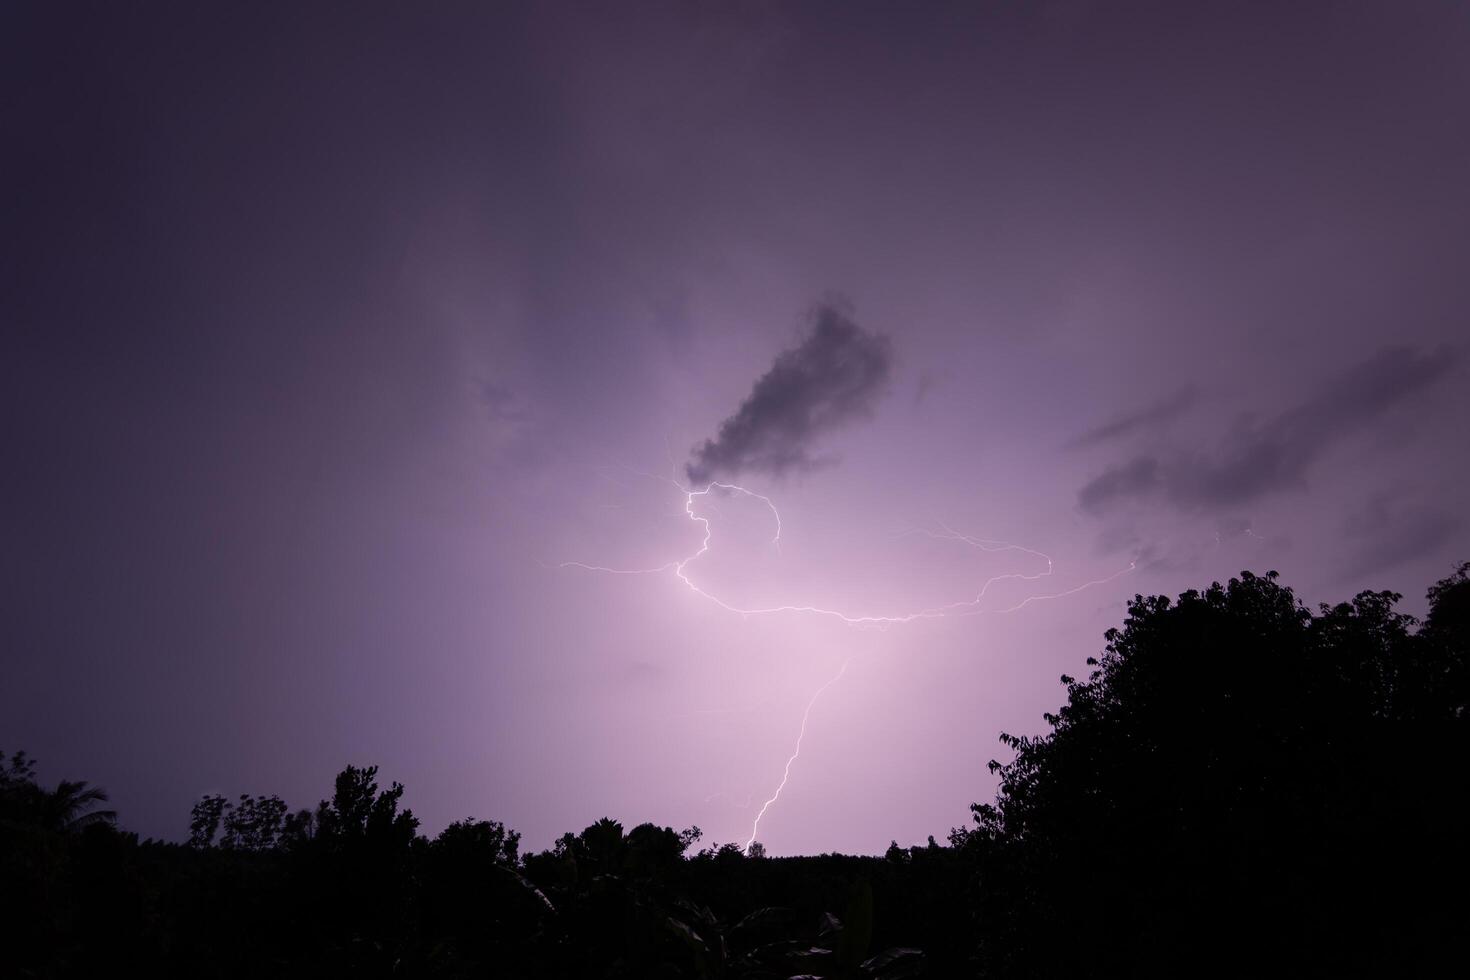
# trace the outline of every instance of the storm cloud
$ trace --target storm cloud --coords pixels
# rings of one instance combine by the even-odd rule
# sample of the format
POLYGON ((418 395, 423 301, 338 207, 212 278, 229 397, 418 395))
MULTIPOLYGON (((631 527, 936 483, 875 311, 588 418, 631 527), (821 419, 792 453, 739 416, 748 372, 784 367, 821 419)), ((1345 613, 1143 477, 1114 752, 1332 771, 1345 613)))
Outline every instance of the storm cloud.
POLYGON ((1197 400, 1197 392, 1193 387, 1187 386, 1141 409, 1118 417, 1109 422, 1083 433, 1068 444, 1070 448, 1083 448, 1122 438, 1149 427, 1163 425, 1188 411, 1197 400))
POLYGON ((1156 453, 1141 454, 1111 467, 1079 489, 1078 505, 1095 514, 1125 501, 1157 497, 1181 510, 1190 512, 1237 506, 1277 491, 1301 485, 1310 466, 1325 450, 1443 377, 1455 363, 1455 355, 1448 347, 1425 353, 1403 347, 1385 349, 1339 376, 1297 407, 1260 423, 1243 423, 1217 453, 1180 452, 1167 456, 1156 453))
POLYGON ((834 302, 825 302, 812 311, 810 331, 797 346, 779 354, 770 370, 760 377, 737 411, 720 424, 716 437, 695 446, 685 470, 692 484, 704 484, 720 476, 733 476, 742 472, 760 472, 774 475, 808 469, 819 463, 812 450, 819 436, 857 419, 869 417, 877 400, 885 393, 893 364, 891 343, 885 335, 863 330, 834 302))
POLYGON ((1369 577, 1432 553, 1462 527, 1462 520, 1442 507, 1401 491, 1375 493, 1362 507, 1349 514, 1343 523, 1342 532, 1349 551, 1340 565, 1339 581, 1370 586, 1369 577))

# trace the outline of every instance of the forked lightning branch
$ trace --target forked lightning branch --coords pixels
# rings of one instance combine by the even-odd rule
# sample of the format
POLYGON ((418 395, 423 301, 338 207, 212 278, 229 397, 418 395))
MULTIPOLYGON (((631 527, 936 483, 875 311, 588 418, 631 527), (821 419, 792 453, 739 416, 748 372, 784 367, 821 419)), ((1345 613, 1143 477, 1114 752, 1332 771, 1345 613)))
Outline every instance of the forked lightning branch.
MULTIPOLYGON (((671 481, 684 495, 684 514, 702 528, 699 547, 689 555, 651 568, 620 568, 566 560, 558 566, 605 574, 628 575, 671 574, 691 592, 729 612, 746 617, 761 615, 805 615, 835 619, 849 626, 883 629, 919 620, 982 613, 1004 614, 1016 612, 1035 602, 1062 598, 1110 582, 1135 569, 1136 561, 1105 577, 1086 581, 1065 590, 1031 594, 1007 606, 987 610, 983 604, 992 586, 1005 581, 1036 581, 1051 578, 1055 564, 1050 556, 1037 550, 1005 542, 971 537, 941 525, 941 531, 921 531, 931 537, 958 542, 987 553, 1014 552, 1032 556, 1045 562, 1045 570, 1032 573, 1010 572, 989 576, 979 586, 973 598, 889 615, 870 614, 799 603, 759 606, 744 606, 731 602, 697 583, 692 566, 710 552, 713 530, 711 519, 696 513, 696 504, 716 491, 732 495, 742 495, 759 501, 768 509, 774 525, 771 543, 779 549, 782 530, 781 514, 770 497, 733 483, 710 482, 702 489, 693 489, 671 481)), ((799 755, 811 712, 820 696, 840 678, 848 667, 847 663, 812 695, 803 714, 795 747, 784 768, 782 777, 771 797, 765 801, 754 818, 746 850, 755 842, 760 822, 786 786, 799 755)))

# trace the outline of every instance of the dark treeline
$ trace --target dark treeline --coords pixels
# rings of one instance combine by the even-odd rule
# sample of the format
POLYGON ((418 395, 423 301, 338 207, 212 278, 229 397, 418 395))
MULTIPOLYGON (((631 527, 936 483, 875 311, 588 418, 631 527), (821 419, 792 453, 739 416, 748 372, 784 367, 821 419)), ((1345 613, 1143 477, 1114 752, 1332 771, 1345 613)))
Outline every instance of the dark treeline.
POLYGON ((1365 591, 1350 602, 1309 611, 1271 573, 1169 598, 1137 596, 1085 680, 1063 677, 1068 698, 1039 737, 1000 736, 1015 758, 991 765, 1002 781, 994 803, 976 804, 972 823, 922 847, 891 846, 884 857, 774 857, 701 842, 699 830, 601 821, 539 853, 520 854, 520 836, 496 821, 464 819, 426 838, 396 784, 380 787, 376 768, 347 767, 317 808, 293 812, 276 796, 206 797, 194 805, 188 843, 144 841, 118 828, 101 790, 74 781, 42 788, 24 753, 0 759, 0 975, 56 976, 136 970, 196 976, 351 976, 728 978, 964 976, 1419 975, 1464 962, 1470 925, 1466 829, 1470 787, 1470 563, 1429 591, 1430 611, 1423 623, 1396 611, 1397 594, 1365 591))

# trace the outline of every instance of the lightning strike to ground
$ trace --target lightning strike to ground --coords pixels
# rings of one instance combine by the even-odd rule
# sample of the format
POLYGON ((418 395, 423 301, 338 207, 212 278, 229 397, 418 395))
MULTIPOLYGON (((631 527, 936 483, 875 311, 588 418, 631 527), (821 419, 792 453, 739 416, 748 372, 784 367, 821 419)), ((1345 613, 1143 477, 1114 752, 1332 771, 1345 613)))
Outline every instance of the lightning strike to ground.
MULTIPOLYGON (((654 574, 671 571, 693 593, 741 617, 783 613, 806 614, 834 618, 850 626, 883 628, 924 619, 984 612, 981 606, 991 586, 1004 581, 1038 581, 1054 574, 1053 558, 1037 550, 1000 541, 970 537, 941 524, 941 533, 928 530, 917 531, 935 538, 960 542, 987 553, 1010 551, 1030 555, 1045 561, 1046 570, 1034 573, 1006 573, 992 576, 982 583, 974 598, 896 615, 851 615, 835 609, 795 604, 747 608, 735 605, 698 586, 687 572, 689 566, 710 551, 713 531, 710 519, 695 513, 696 499, 707 497, 716 489, 762 501, 773 517, 775 528, 772 543, 779 551, 782 528, 781 516, 773 501, 767 496, 738 485, 715 482, 698 491, 671 481, 685 495, 684 512, 690 520, 701 525, 703 532, 699 548, 686 557, 651 568, 628 569, 594 565, 578 561, 561 562, 559 568, 575 568, 607 574, 630 575, 654 574)), ((793 764, 797 761, 811 713, 819 697, 844 674, 849 664, 845 661, 840 670, 814 693, 803 714, 796 744, 786 763, 780 783, 756 815, 744 850, 748 851, 756 839, 761 819, 779 798, 789 780, 793 764)), ((1136 559, 1123 569, 1102 578, 1087 581, 1064 591, 1031 595, 1010 606, 988 611, 1003 614, 1019 611, 1034 602, 1062 598, 1111 581, 1136 569, 1136 559)))
POLYGON ((748 852, 756 839, 760 822, 768 809, 779 798, 789 779, 792 766, 799 756, 807 725, 811 712, 817 701, 823 693, 845 674, 848 663, 844 662, 838 672, 815 692, 809 701, 803 714, 795 747, 785 766, 782 778, 774 793, 761 807, 754 819, 750 836, 743 850, 748 852))

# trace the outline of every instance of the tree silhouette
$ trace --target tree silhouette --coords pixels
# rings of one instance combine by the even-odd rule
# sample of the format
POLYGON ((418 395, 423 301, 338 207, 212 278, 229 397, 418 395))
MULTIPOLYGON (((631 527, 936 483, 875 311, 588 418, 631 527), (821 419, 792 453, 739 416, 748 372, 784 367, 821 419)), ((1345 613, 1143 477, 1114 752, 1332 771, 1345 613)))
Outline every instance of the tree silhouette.
POLYGON ((459 819, 428 840, 397 784, 379 788, 376 767, 345 767, 320 805, 291 813, 278 796, 206 796, 193 805, 188 846, 145 840, 114 828, 102 792, 80 781, 42 788, 26 754, 0 755, 0 976, 60 976, 101 973, 233 976, 818 978, 1236 975, 1271 973, 1412 975, 1463 962, 1470 773, 1470 563, 1431 589, 1424 623, 1396 611, 1397 594, 1375 591, 1310 612, 1269 573, 1169 598, 1137 596, 1085 681, 1063 676, 1067 697, 1042 736, 1002 736, 1015 758, 992 766, 1001 779, 995 801, 974 806, 974 825, 951 832, 950 844, 890 845, 884 856, 762 857, 763 847, 713 843, 691 854, 701 831, 603 818, 540 853, 522 854, 520 836, 495 820, 459 819))
POLYGON ((379 792, 376 781, 378 766, 362 767, 347 766, 336 778, 332 801, 323 801, 316 810, 316 839, 342 845, 351 845, 364 842, 393 849, 407 847, 414 838, 418 823, 411 810, 398 811, 398 805, 404 791, 402 784, 394 782, 388 790, 379 792))
POLYGON ((1466 567, 1430 591, 1431 613, 1424 628, 1394 609, 1398 594, 1370 591, 1313 615, 1270 572, 1178 597, 1135 597, 1123 629, 1108 630, 1106 651, 1085 682, 1064 676, 1068 704, 1045 718, 1052 730, 1042 737, 1000 736, 1016 754, 1010 764, 990 763, 1002 780, 995 803, 975 805, 975 828, 954 838, 976 857, 981 960, 997 975, 1024 976, 1259 972, 1263 965, 1306 972, 1374 966, 1392 974, 1440 954, 1451 928, 1465 902, 1437 906, 1413 880, 1422 874, 1453 880, 1467 868, 1462 819, 1467 791, 1466 567))
POLYGON ((0 819, 34 825, 44 830, 62 833, 77 833, 89 827, 115 824, 116 811, 97 808, 110 799, 105 791, 84 781, 61 780, 54 790, 46 791, 35 782, 35 763, 23 750, 8 757, 0 751, 0 819))
POLYGON ((41 802, 42 815, 41 822, 43 827, 67 833, 74 833, 91 826, 116 823, 117 811, 96 808, 109 800, 108 794, 99 787, 91 786, 85 781, 61 780, 53 791, 43 796, 41 802))
POLYGON ((214 846, 216 835, 223 824, 223 831, 217 846, 230 850, 263 851, 275 849, 290 828, 287 824, 287 806, 279 797, 242 794, 237 802, 232 804, 219 795, 204 796, 194 805, 191 815, 189 845, 198 848, 214 846))
POLYGON ((229 804, 222 795, 206 795, 196 802, 191 811, 189 846, 199 849, 212 846, 222 820, 225 809, 229 804))
POLYGON ((0 750, 0 820, 14 824, 38 821, 42 790, 35 783, 36 763, 23 751, 17 752, 7 758, 6 753, 0 750))

